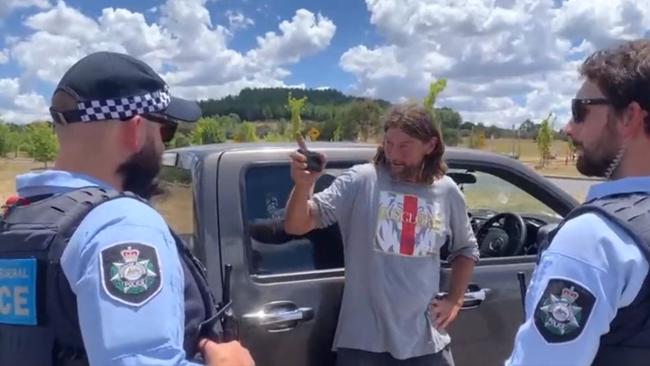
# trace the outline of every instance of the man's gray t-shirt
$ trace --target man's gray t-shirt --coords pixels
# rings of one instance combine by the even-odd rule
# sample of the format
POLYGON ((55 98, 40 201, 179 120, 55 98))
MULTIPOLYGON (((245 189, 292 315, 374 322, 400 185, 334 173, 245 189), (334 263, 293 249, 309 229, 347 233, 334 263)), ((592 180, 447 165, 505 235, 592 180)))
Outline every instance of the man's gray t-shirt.
POLYGON ((449 262, 459 255, 478 260, 478 247, 468 219, 464 197, 454 181, 446 175, 429 186, 418 184, 399 182, 392 179, 384 168, 376 168, 374 164, 356 165, 341 175, 325 190, 315 195, 313 199, 320 213, 320 228, 338 222, 343 240, 345 256, 345 288, 333 348, 349 348, 377 352, 388 352, 399 360, 438 352, 449 343, 449 337, 434 330, 433 336, 425 315, 429 303, 439 291, 440 273, 440 249, 450 236, 449 262))

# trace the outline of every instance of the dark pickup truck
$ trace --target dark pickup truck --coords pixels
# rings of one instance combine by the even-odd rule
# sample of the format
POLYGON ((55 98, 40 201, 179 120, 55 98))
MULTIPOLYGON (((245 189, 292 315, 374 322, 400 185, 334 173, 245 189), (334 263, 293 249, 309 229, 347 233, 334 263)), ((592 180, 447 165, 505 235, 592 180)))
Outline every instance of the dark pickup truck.
MULTIPOLYGON (((289 153, 297 148, 294 144, 252 144, 217 144, 174 149, 166 152, 161 177, 169 192, 157 199, 155 204, 176 230, 185 238, 195 254, 206 266, 210 284, 215 294, 221 294, 225 264, 232 264, 231 296, 234 312, 240 323, 240 339, 251 351, 259 366, 329 366, 334 364, 335 356, 331 349, 345 277, 340 236, 337 226, 313 231, 303 236, 290 236, 282 231, 283 210, 293 184, 289 172, 289 153)), ((578 204, 576 200, 551 182, 514 159, 499 155, 471 150, 448 148, 445 155, 450 175, 464 192, 482 256, 465 297, 463 309, 450 330, 456 365, 499 365, 509 356, 516 331, 523 317, 520 287, 517 274, 523 271, 527 283, 533 268, 540 236, 578 204)), ((375 152, 375 145, 352 143, 311 143, 309 148, 327 154, 328 164, 315 189, 322 190, 339 174, 353 165, 370 161, 375 152)), ((443 249, 442 292, 447 288, 450 272, 443 249)))

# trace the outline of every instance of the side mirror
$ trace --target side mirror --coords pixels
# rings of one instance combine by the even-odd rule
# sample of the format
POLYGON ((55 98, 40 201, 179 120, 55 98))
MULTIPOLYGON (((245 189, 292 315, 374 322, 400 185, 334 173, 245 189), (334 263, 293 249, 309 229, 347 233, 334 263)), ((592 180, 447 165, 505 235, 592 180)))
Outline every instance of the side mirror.
POLYGON ((165 152, 162 157, 162 164, 163 166, 172 167, 176 167, 178 163, 178 153, 174 152, 165 152))

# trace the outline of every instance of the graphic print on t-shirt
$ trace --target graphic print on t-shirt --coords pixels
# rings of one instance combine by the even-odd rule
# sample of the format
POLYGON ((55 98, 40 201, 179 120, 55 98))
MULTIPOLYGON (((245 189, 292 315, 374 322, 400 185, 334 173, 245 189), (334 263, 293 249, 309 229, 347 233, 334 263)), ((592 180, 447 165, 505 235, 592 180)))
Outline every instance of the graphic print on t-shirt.
POLYGON ((377 231, 375 237, 375 249, 382 252, 410 256, 430 256, 436 253, 442 245, 439 241, 444 240, 441 209, 439 203, 427 201, 414 195, 408 195, 381 190, 379 198, 377 231))

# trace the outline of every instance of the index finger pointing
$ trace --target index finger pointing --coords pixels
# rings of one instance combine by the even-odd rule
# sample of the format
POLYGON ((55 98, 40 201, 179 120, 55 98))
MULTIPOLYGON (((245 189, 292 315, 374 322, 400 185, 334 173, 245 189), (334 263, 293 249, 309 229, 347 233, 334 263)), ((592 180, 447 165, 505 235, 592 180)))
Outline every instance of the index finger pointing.
POLYGON ((307 148, 304 140, 301 134, 300 133, 296 133, 296 140, 300 149, 306 151, 307 151, 307 148))

